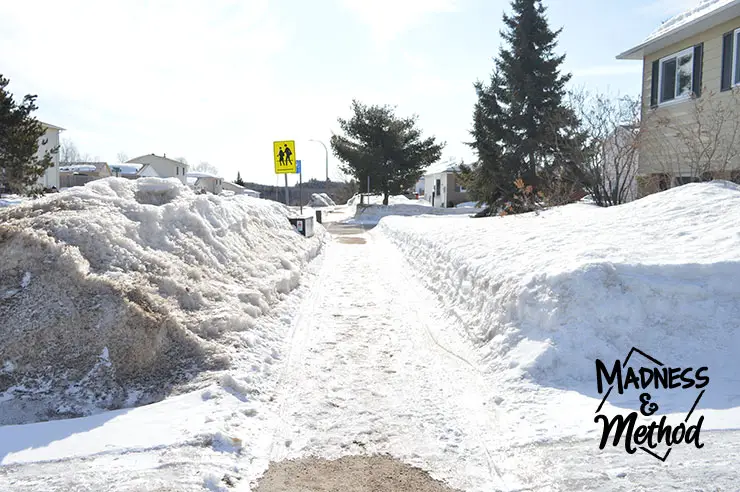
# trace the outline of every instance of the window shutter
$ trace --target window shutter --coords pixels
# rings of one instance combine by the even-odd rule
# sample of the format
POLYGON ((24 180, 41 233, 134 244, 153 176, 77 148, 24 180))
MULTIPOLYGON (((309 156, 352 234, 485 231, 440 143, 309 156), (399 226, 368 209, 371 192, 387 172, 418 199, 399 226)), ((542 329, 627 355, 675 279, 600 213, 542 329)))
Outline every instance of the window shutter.
POLYGON ((650 104, 651 108, 656 108, 658 105, 659 81, 659 60, 653 61, 652 68, 651 93, 650 104))
POLYGON ((734 32, 729 32, 723 36, 721 83, 721 91, 726 91, 731 89, 732 83, 732 78, 733 42, 734 32))
POLYGON ((703 43, 699 44, 694 47, 693 68, 693 85, 692 90, 695 96, 700 98, 702 90, 703 68, 703 43))

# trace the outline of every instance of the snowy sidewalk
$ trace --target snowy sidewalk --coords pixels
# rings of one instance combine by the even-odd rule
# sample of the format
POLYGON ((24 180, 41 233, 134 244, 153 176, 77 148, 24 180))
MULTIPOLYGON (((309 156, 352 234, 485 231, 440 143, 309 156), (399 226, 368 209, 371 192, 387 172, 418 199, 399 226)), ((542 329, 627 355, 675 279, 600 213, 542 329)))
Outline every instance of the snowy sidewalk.
POLYGON ((387 453, 413 465, 432 471, 431 476, 463 490, 489 490, 503 485, 489 454, 497 423, 496 412, 487 405, 488 390, 475 369, 463 358, 436 342, 429 330, 441 316, 428 293, 420 289, 400 261, 398 252, 389 243, 359 230, 335 226, 333 230, 340 233, 327 249, 324 270, 317 281, 320 291, 313 303, 301 312, 279 395, 282 425, 275 434, 270 459, 274 461, 312 455, 333 458, 349 454, 387 453))

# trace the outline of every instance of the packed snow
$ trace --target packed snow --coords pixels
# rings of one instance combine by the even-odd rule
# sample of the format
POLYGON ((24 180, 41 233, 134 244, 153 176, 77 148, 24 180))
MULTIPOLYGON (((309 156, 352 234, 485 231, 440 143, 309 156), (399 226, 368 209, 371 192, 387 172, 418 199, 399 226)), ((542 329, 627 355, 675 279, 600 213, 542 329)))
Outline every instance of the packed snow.
MULTIPOLYGON (((605 209, 591 205, 577 204, 520 216, 473 219, 426 216, 422 218, 385 217, 375 230, 389 237, 402 251, 450 316, 457 320, 492 375, 501 394, 503 415, 528 415, 517 424, 518 417, 507 427, 513 441, 568 435, 592 435, 596 428, 587 426, 599 401, 594 378, 595 358, 610 361, 624 358, 633 346, 677 367, 709 366, 712 382, 703 402, 708 428, 740 428, 740 391, 736 377, 740 367, 736 352, 740 342, 737 320, 740 316, 740 221, 740 187, 729 182, 717 182, 685 185, 626 205, 605 209)), ((663 411, 685 414, 696 396, 689 391, 662 396, 663 411)), ((636 408, 635 395, 624 394, 608 401, 621 407, 636 408)))
POLYGON ((244 196, 227 197, 197 195, 176 179, 143 178, 133 181, 120 178, 107 178, 0 211, 0 326, 0 424, 69 417, 155 401, 204 370, 227 368, 236 350, 259 366, 273 357, 265 347, 272 334, 260 331, 259 318, 300 284, 302 268, 320 253, 324 239, 323 228, 317 226, 315 237, 308 239, 296 233, 287 219, 288 209, 277 203, 244 196))
POLYGON ((311 199, 307 206, 315 208, 328 207, 333 207, 337 205, 328 194, 324 193, 315 193, 311 195, 311 199))
POLYGON ((662 24, 659 28, 649 35, 645 41, 646 43, 661 37, 686 25, 696 20, 711 14, 728 5, 739 2, 737 0, 701 0, 693 7, 673 17, 662 24))

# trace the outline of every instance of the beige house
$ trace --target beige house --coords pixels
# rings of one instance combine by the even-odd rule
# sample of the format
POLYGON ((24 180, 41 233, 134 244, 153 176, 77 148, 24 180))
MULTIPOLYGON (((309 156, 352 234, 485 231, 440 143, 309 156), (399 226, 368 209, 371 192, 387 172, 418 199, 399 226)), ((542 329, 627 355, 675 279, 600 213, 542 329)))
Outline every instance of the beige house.
POLYGON ((636 192, 640 196, 694 181, 717 179, 730 179, 740 183, 740 0, 703 0, 696 7, 667 21, 642 43, 617 56, 620 60, 639 60, 643 62, 642 119, 639 137, 639 161, 636 192))

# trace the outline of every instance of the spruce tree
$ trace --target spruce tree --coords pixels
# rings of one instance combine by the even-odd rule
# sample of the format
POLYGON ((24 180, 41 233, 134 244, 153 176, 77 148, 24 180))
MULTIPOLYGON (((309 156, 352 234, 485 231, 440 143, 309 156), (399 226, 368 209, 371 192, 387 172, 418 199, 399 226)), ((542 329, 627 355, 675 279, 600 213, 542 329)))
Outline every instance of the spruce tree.
POLYGON ((565 105, 566 84, 571 75, 559 73, 565 55, 558 56, 554 52, 560 30, 554 32, 549 28, 542 0, 513 0, 511 4, 513 13, 502 17, 506 28, 501 33, 505 43, 495 61, 495 69, 489 84, 475 83, 478 100, 474 109, 473 140, 469 145, 477 152, 478 161, 471 166, 462 166, 462 177, 476 200, 484 201, 492 205, 492 212, 505 203, 513 202, 518 189, 514 182, 519 178, 536 191, 545 189, 547 175, 568 164, 567 153, 576 140, 578 122, 573 111, 565 105))
POLYGON ((428 166, 439 160, 445 144, 437 142, 434 137, 423 138, 421 132, 417 127, 417 117, 398 117, 391 106, 367 106, 355 100, 352 104, 353 115, 348 119, 338 118, 339 125, 345 135, 332 135, 331 144, 334 155, 343 163, 342 171, 358 180, 360 189, 364 191, 369 179, 371 191, 383 193, 384 197, 383 203, 387 205, 390 194, 400 193, 413 187, 428 166))
POLYGON ((245 186, 245 183, 241 177, 240 172, 238 171, 236 180, 233 182, 236 184, 243 187, 245 186))
POLYGON ((36 183, 49 167, 53 166, 52 156, 59 148, 47 150, 41 158, 37 156, 40 141, 45 132, 42 124, 31 115, 37 108, 35 104, 36 95, 26 95, 20 104, 16 103, 11 93, 6 89, 10 81, 0 74, 0 177, 2 181, 0 185, 0 191, 5 188, 15 192, 22 193, 36 194, 41 192, 40 186, 36 183))

